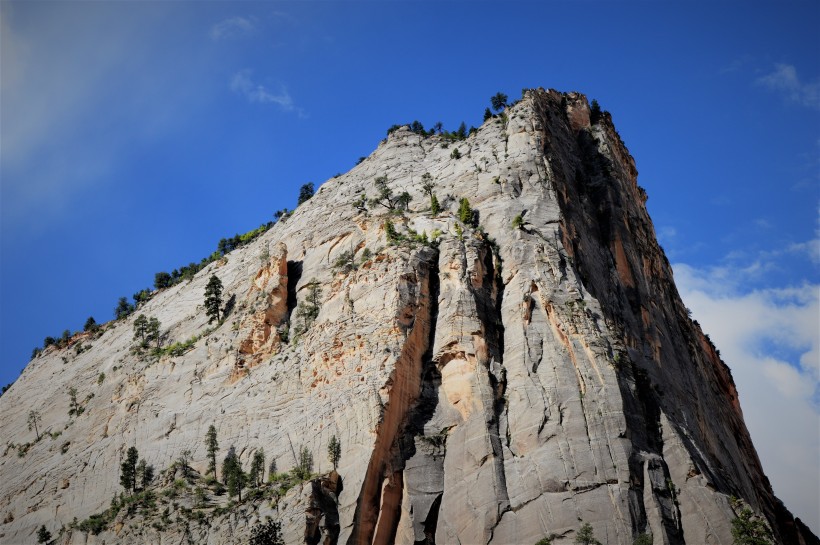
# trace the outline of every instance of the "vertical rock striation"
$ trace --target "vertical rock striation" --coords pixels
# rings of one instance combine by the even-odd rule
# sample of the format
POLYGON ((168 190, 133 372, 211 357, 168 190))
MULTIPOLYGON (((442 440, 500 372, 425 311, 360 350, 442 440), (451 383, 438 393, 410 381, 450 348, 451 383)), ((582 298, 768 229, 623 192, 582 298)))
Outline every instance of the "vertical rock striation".
POLYGON ((631 545, 640 534, 652 534, 654 544, 732 544, 733 495, 769 521, 776 543, 817 544, 818 540, 775 499, 746 430, 731 373, 698 325, 689 319, 674 285, 671 268, 657 243, 633 161, 606 113, 592 124, 584 95, 534 89, 462 142, 397 129, 358 167, 325 183, 314 197, 255 241, 203 269, 192 281, 157 292, 139 311, 160 320, 169 341, 190 341, 189 350, 153 357, 132 350, 133 317, 109 324, 96 339, 78 337, 71 342, 94 345, 84 350, 48 348, 0 400, 0 433, 8 445, 0 461, 0 542, 27 542, 42 523, 63 543, 242 542, 265 515, 281 520, 286 543, 363 544, 528 544, 550 535, 555 543, 573 543, 583 520, 603 544, 631 545), (162 470, 189 448, 193 472, 206 472, 205 430, 215 424, 223 455, 232 444, 245 467, 260 446, 282 472, 297 466, 302 447, 314 454, 319 477, 296 484, 278 494, 275 507, 256 496, 233 508, 216 495, 200 510, 210 523, 136 519, 124 512, 96 536, 71 524, 106 508, 119 489, 116 469, 127 446, 137 446, 147 461, 162 470), (220 277, 232 304, 224 322, 210 330, 200 307, 205 284, 212 273, 220 277), (399 214, 375 203, 364 210, 360 203, 376 196, 374 178, 385 176, 393 193, 410 192, 410 207, 399 214), (41 407, 43 439, 34 442, 25 421, 31 407, 41 407), (322 456, 332 435, 342 444, 339 465, 332 468, 322 456), (443 210, 433 216, 422 185, 428 174, 443 210), (77 387, 84 414, 68 415, 68 386, 77 387), (459 199, 466 197, 476 214, 472 222, 458 216, 459 199))

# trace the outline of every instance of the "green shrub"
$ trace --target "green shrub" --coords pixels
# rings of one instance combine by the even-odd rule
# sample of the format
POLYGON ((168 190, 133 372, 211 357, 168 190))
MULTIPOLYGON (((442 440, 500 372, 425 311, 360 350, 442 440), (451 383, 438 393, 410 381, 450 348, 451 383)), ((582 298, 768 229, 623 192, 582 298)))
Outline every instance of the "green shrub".
POLYGON ((475 214, 467 198, 461 198, 459 204, 458 217, 460 221, 466 225, 474 226, 475 218, 475 214))
POLYGON ((461 154, 459 150, 456 148, 452 150, 450 157, 454 159, 459 159, 461 158, 461 154))
POLYGON ((521 214, 518 214, 513 218, 512 223, 512 228, 515 229, 520 229, 523 227, 524 221, 523 223, 523 218, 521 214))

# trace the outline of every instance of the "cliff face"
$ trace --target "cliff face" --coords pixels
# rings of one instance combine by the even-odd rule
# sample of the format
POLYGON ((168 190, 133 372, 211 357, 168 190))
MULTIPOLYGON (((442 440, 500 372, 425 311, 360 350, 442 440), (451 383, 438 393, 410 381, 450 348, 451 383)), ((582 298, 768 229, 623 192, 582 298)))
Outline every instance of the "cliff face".
POLYGON ((450 142, 400 129, 354 170, 326 182, 313 198, 254 242, 228 254, 188 281, 158 292, 131 317, 108 325, 100 336, 73 339, 71 348, 45 350, 0 400, 0 433, 8 445, 0 461, 0 542, 28 542, 42 523, 63 543, 246 542, 251 528, 268 515, 282 521, 286 543, 405 543, 522 544, 554 535, 554 543, 572 543, 583 520, 603 543, 629 545, 644 532, 658 544, 732 544, 733 495, 767 518, 778 543, 818 543, 773 496, 744 424, 731 374, 679 300, 668 262, 657 244, 633 161, 607 116, 593 125, 584 96, 532 89, 502 117, 489 120, 467 140, 450 142), (262 448, 281 473, 297 465, 302 446, 312 452, 321 477, 271 491, 271 485, 234 506, 201 479, 209 465, 204 438, 210 424, 217 428, 221 460, 233 444, 246 469, 255 450, 262 448), (190 449, 190 475, 171 469, 151 486, 167 511, 120 507, 96 536, 70 525, 108 508, 119 487, 119 463, 129 445, 161 471, 190 449), (189 352, 158 357, 133 352, 133 318, 142 313, 159 318, 169 343, 195 339, 189 352), (210 329, 202 307, 204 287, 212 273, 221 278, 232 307, 221 325, 210 329), (398 213, 373 203, 366 212, 352 204, 362 195, 376 197, 375 177, 386 176, 393 193, 410 192, 409 209, 398 213), (443 209, 434 216, 421 182, 428 173, 443 209), (339 439, 342 454, 335 473, 325 454, 332 435, 339 439), (83 414, 69 416, 68 387, 76 387, 83 414), (26 426, 31 409, 41 412, 40 441, 26 426), (468 198, 476 221, 458 217, 459 199, 468 198), (431 239, 438 230, 436 244, 413 242, 414 232, 431 239))

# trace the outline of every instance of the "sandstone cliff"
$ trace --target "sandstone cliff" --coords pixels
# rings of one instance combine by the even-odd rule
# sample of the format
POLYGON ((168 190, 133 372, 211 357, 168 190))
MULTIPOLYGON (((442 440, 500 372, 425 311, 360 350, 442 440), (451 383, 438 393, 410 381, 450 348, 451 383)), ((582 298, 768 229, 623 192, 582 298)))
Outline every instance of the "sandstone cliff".
POLYGON ((50 348, 33 360, 0 402, 0 432, 7 447, 0 459, 0 543, 31 543, 42 524, 62 543, 245 543, 253 526, 269 515, 282 522, 286 543, 395 543, 529 544, 552 535, 555 543, 572 543, 582 523, 590 523, 601 543, 628 545, 645 533, 657 544, 732 544, 733 495, 769 521, 777 543, 819 543, 773 496, 746 429, 730 371, 681 303, 665 256, 657 244, 634 163, 607 115, 593 125, 585 96, 530 89, 521 100, 464 140, 451 141, 398 129, 355 169, 326 182, 315 196, 252 243, 210 264, 190 281, 159 291, 131 317, 105 325, 101 334, 76 336, 68 348, 50 348), (302 446, 313 453, 317 478, 267 486, 233 503, 203 478, 208 462, 204 437, 211 423, 217 428, 221 460, 232 444, 246 469, 260 447, 282 473, 297 465, 302 446), (151 486, 156 504, 117 504, 96 534, 75 524, 106 510, 121 491, 118 468, 130 445, 162 473, 151 486), (190 341, 190 350, 156 356, 133 350, 133 321, 138 314, 159 318, 167 343, 190 341), (204 288, 211 274, 220 277, 232 307, 220 325, 211 328, 202 306, 204 288), (395 196, 406 190, 412 197, 407 210, 396 212, 377 204, 353 206, 376 195, 375 179, 384 175, 395 196), (423 183, 429 173, 443 210, 433 215, 423 183), (340 440, 341 456, 335 472, 325 454, 332 436, 340 440), (40 441, 26 424, 32 409, 41 412, 40 441), (70 415, 68 387, 76 388, 81 414, 70 415), (462 197, 474 208, 473 218, 458 214, 462 197), (186 450, 191 470, 174 464, 186 450))

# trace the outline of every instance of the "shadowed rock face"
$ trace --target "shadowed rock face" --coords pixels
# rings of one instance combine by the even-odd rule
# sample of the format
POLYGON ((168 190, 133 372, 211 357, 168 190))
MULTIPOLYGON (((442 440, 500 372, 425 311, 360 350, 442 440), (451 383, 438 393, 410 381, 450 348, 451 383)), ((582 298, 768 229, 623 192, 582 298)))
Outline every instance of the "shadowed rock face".
POLYGON ((63 543, 245 542, 253 526, 267 515, 282 521, 286 543, 527 544, 552 535, 555 543, 571 543, 584 520, 602 543, 630 545, 642 532, 652 534, 655 544, 732 544, 733 495, 769 521, 777 543, 819 543, 773 496, 746 429, 730 371, 679 300, 668 263, 655 238, 634 163, 607 115, 593 126, 584 95, 532 89, 501 118, 489 119, 474 135, 443 148, 443 140, 397 129, 369 158, 349 172, 326 182, 314 197, 258 239, 205 268, 191 281, 160 291, 137 311, 159 319, 170 343, 202 335, 185 354, 155 358, 132 351, 133 317, 108 325, 100 336, 79 335, 68 349, 48 348, 0 400, 0 434, 11 446, 0 459, 0 543, 28 542, 42 523, 63 543), (230 510, 213 511, 227 499, 210 498, 209 524, 178 519, 156 526, 150 514, 120 515, 97 536, 68 526, 106 508, 119 489, 119 463, 129 445, 161 471, 189 448, 192 471, 204 474, 208 465, 204 436, 211 423, 218 429, 220 461, 232 444, 246 469, 255 450, 262 447, 281 473, 296 465, 301 447, 309 448, 323 477, 295 485, 282 494, 277 505, 253 498, 230 510), (216 273, 234 305, 225 322, 210 331, 201 306, 206 282, 216 273), (352 204, 362 195, 374 197, 377 176, 386 176, 395 195, 407 190, 413 197, 408 210, 398 215, 375 203, 366 214, 352 204), (431 175, 442 211, 434 217, 421 184, 423 174, 431 175), (458 221, 458 204, 465 196, 475 210, 480 227, 458 221), (43 439, 35 442, 25 423, 30 409, 40 410, 43 439), (324 457, 332 435, 342 444, 336 471, 324 457), (84 412, 69 418, 68 388, 74 386, 84 412), (436 246, 410 242, 414 232, 430 237, 439 230, 436 246), (387 243, 387 221, 405 241, 387 243), (33 441, 21 458, 17 445, 33 441))

